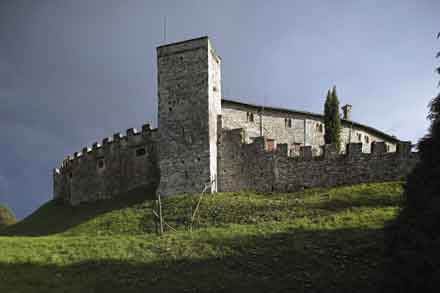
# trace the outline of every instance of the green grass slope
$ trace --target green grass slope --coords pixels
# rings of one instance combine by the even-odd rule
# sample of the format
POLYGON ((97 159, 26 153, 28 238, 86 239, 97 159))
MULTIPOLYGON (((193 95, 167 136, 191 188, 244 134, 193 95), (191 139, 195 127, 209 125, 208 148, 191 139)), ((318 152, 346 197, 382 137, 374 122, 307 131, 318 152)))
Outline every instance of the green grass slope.
POLYGON ((383 271, 383 229, 385 222, 393 218, 398 212, 402 187, 400 183, 367 184, 330 189, 316 189, 290 194, 221 193, 204 196, 191 232, 189 228, 191 215, 200 196, 178 196, 162 200, 164 219, 176 232, 167 227, 164 236, 156 236, 152 214, 152 202, 136 198, 97 203, 75 208, 46 204, 25 220, 5 230, 0 238, 0 292, 147 292, 192 292, 196 291, 225 292, 369 292, 377 290, 383 271))

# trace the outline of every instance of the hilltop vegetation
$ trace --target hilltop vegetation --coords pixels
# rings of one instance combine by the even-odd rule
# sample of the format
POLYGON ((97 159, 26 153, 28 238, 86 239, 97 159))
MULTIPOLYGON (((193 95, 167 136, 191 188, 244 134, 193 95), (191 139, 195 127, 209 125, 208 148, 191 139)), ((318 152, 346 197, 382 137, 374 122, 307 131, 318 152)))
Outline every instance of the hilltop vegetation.
POLYGON ((166 234, 160 237, 156 235, 152 214, 152 202, 136 198, 98 203, 75 208, 59 206, 51 202, 42 207, 24 221, 6 229, 0 240, 0 289, 5 292, 142 292, 197 291, 274 292, 278 291, 313 292, 319 291, 332 292, 370 292, 378 289, 383 270, 383 228, 386 221, 393 219, 399 209, 402 190, 401 182, 400 183, 368 184, 330 189, 313 189, 298 193, 284 194, 224 193, 204 196, 192 232, 189 229, 190 218, 200 196, 187 195, 168 198, 163 201, 164 219, 176 232, 165 226, 166 234))
POLYGON ((12 211, 8 208, 0 204, 0 229, 16 223, 16 218, 12 211))

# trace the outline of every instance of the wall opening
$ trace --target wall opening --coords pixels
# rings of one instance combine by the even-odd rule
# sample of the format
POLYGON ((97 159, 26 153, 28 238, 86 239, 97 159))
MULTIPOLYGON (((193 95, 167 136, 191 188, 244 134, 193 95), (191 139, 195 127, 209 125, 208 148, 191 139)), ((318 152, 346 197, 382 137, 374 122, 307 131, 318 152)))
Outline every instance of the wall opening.
POLYGON ((146 155, 146 149, 144 148, 139 148, 137 149, 136 150, 136 156, 138 157, 146 155))
POLYGON ((97 164, 97 168, 99 169, 103 169, 105 166, 105 162, 103 158, 99 159, 98 158, 97 164))

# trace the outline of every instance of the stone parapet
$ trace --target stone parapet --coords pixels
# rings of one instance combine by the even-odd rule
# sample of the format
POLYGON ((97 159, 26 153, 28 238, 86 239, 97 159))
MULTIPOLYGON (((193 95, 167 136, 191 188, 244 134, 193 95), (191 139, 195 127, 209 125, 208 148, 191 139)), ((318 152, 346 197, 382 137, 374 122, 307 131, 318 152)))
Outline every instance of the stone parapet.
POLYGON ((94 142, 91 148, 85 146, 82 150, 66 157, 59 168, 54 169, 53 175, 54 193, 54 199, 62 201, 72 205, 114 197, 135 190, 149 190, 158 185, 158 178, 156 146, 157 142, 153 135, 155 131, 149 127, 142 127, 142 131, 138 132, 133 128, 127 130, 127 135, 123 136, 119 133, 115 133, 112 138, 103 138, 102 143, 94 142))
POLYGON ((310 146, 301 146, 299 156, 287 156, 281 151, 274 152, 262 151, 261 147, 264 137, 260 137, 250 144, 243 143, 243 131, 236 129, 232 131, 223 131, 221 146, 219 153, 219 164, 223 170, 220 174, 220 191, 236 191, 249 189, 263 192, 282 191, 293 191, 311 187, 328 187, 341 185, 399 180, 403 180, 409 173, 418 161, 418 154, 410 152, 410 142, 404 142, 400 143, 397 152, 387 152, 380 143, 376 143, 372 153, 362 153, 362 144, 358 143, 347 144, 347 154, 338 154, 335 147, 331 145, 322 146, 323 154, 316 156, 312 156, 312 150, 310 146))

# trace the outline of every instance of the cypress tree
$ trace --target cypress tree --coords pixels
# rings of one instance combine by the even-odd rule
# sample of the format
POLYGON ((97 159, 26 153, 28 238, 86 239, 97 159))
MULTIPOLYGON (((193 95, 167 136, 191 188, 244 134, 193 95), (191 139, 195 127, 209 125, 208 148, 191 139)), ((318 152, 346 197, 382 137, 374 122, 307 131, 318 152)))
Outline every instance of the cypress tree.
POLYGON ((331 131, 329 130, 331 114, 331 98, 332 96, 330 88, 327 93, 327 94, 324 106, 324 121, 325 129, 324 138, 325 144, 330 144, 331 142, 331 131))
POLYGON ((324 140, 326 144, 335 144, 338 152, 340 151, 341 143, 340 135, 341 129, 341 125, 339 111, 339 101, 336 90, 335 86, 330 90, 328 91, 324 107, 324 117, 325 129, 324 140))

